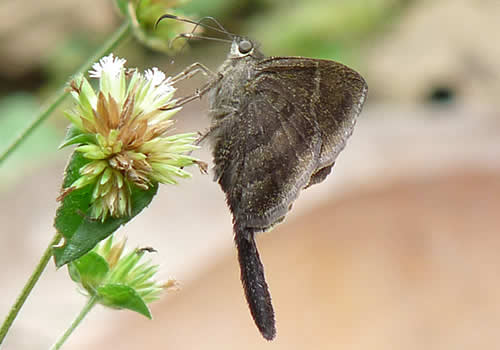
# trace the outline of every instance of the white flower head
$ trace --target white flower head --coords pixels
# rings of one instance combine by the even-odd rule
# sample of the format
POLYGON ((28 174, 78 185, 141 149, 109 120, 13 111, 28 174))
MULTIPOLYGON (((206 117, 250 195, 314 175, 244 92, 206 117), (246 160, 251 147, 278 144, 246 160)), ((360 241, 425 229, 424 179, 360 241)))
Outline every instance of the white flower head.
POLYGON ((92 217, 104 220, 109 216, 117 217, 131 215, 131 184, 147 191, 154 182, 175 184, 177 178, 185 178, 191 175, 183 169, 192 164, 203 164, 188 154, 195 149, 196 134, 190 133, 166 136, 174 122, 170 119, 181 107, 175 108, 175 102, 172 98, 175 91, 170 79, 156 67, 145 71, 142 75, 136 70, 127 72, 124 66, 125 60, 109 54, 94 65, 89 76, 99 79, 99 91, 95 91, 83 75, 70 83, 71 93, 77 103, 74 109, 65 113, 82 135, 83 142, 75 150, 91 161, 80 169, 80 177, 72 184, 71 191, 93 184, 94 188, 92 196, 92 217))
POLYGON ((89 73, 89 76, 93 78, 102 78, 104 72, 111 77, 117 77, 123 69, 126 60, 122 58, 114 57, 113 53, 108 54, 110 55, 101 58, 98 62, 93 64, 92 69, 89 73))
MULTIPOLYGON (((165 74, 156 67, 144 71, 144 74, 138 74, 139 76, 137 80, 141 90, 137 93, 138 98, 136 100, 136 108, 141 109, 146 114, 165 106, 170 102, 173 102, 172 97, 176 89, 172 86, 170 77, 166 78, 165 74)), ((165 111, 164 111, 156 116, 155 121, 151 120, 153 122, 170 118, 178 109, 174 109, 165 111)))
POLYGON ((153 69, 147 69, 144 73, 146 80, 150 81, 153 86, 153 87, 157 87, 163 83, 165 79, 165 74, 156 67, 151 68, 153 69))

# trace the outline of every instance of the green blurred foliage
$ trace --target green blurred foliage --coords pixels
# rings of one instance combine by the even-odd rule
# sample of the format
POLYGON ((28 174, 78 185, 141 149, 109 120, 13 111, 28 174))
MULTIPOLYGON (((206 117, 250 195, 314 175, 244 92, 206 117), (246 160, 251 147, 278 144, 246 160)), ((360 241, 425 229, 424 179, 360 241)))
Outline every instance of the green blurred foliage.
POLYGON ((194 0, 187 5, 186 9, 200 16, 212 16, 225 25, 228 30, 240 35, 247 36, 261 43, 263 51, 269 55, 291 55, 333 59, 350 62, 355 61, 357 55, 356 50, 366 42, 387 28, 412 0, 310 0, 306 1, 292 0, 259 0, 255 1, 243 0, 228 1, 216 0, 208 1, 194 0))
POLYGON ((79 68, 83 61, 94 52, 98 48, 105 37, 99 38, 91 38, 84 33, 80 33, 69 37, 58 45, 57 49, 48 54, 43 60, 43 70, 45 74, 49 79, 46 85, 42 89, 41 93, 46 93, 50 95, 53 91, 68 81, 70 75, 74 73, 79 68))
MULTIPOLYGON (((19 147, 2 165, 2 170, 0 173, 0 190, 7 187, 10 182, 21 179, 20 174, 31 171, 44 162, 55 157, 57 148, 63 133, 50 123, 44 123, 32 134, 30 138, 19 147)), ((0 99, 0 152, 3 152, 7 146, 18 136, 19 132, 25 128, 29 122, 30 118, 34 116, 38 112, 40 107, 36 99, 31 95, 18 93, 0 99)))
MULTIPOLYGON (((263 45, 273 49, 273 54, 288 54, 310 56, 321 58, 334 58, 344 51, 353 50, 367 38, 371 38, 389 19, 395 7, 400 4, 401 0, 342 0, 332 1, 310 0, 311 1, 295 2, 286 6, 277 7, 262 16, 256 16, 249 20, 248 32, 255 35, 257 39, 262 38, 263 45)), ((281 0, 281 4, 287 3, 281 0)))

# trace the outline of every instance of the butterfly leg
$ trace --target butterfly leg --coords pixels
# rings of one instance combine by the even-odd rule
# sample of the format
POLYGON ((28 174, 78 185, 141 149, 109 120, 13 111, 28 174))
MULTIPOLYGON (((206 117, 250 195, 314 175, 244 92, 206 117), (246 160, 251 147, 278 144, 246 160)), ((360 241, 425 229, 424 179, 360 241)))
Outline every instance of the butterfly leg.
POLYGON ((217 78, 217 73, 214 72, 202 64, 198 62, 196 62, 186 68, 171 79, 171 83, 173 84, 183 80, 186 79, 190 78, 195 75, 199 72, 203 73, 206 76, 214 80, 217 78))
POLYGON ((220 73, 218 74, 211 71, 206 67, 200 63, 194 63, 183 71, 172 78, 171 82, 176 83, 185 79, 187 79, 193 76, 199 72, 201 72, 205 75, 210 77, 209 82, 204 85, 201 89, 196 89, 194 94, 178 99, 173 102, 161 107, 160 106, 160 110, 169 110, 180 107, 183 105, 200 98, 212 88, 222 77, 220 73))
POLYGON ((200 89, 196 89, 194 93, 194 94, 178 99, 172 104, 169 104, 165 106, 158 108, 161 110, 169 110, 180 107, 194 100, 201 98, 204 94, 208 92, 216 82, 217 81, 211 81, 204 86, 200 89))

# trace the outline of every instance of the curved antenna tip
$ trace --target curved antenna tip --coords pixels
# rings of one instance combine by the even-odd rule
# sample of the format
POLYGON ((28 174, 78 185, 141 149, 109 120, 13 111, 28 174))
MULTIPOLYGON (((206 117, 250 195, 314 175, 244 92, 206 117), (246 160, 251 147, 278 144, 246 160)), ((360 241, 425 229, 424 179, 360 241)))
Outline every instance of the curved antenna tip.
POLYGON ((160 21, 166 18, 173 19, 177 19, 175 20, 180 19, 177 16, 169 14, 165 14, 163 15, 159 18, 158 19, 155 24, 155 30, 156 30, 158 25, 160 21))

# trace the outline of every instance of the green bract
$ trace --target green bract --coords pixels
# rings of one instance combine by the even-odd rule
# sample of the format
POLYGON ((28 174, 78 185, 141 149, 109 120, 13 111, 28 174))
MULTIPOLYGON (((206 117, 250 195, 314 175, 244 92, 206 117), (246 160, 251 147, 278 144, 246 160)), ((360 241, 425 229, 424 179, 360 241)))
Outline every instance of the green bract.
POLYGON ((151 314, 147 305, 158 298, 163 290, 175 287, 175 283, 172 279, 166 283, 159 283, 153 279, 158 269, 158 265, 152 264, 150 260, 141 261, 145 251, 144 249, 136 249, 123 255, 125 240, 114 244, 111 236, 107 241, 97 245, 92 251, 67 265, 71 277, 79 286, 83 294, 95 298, 97 302, 105 306, 117 309, 128 309, 139 313, 151 319, 151 314))

